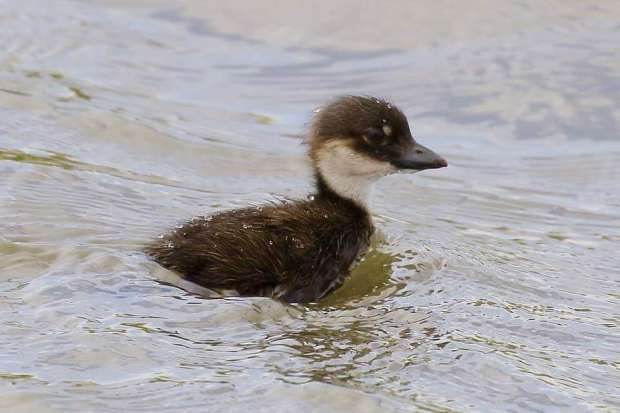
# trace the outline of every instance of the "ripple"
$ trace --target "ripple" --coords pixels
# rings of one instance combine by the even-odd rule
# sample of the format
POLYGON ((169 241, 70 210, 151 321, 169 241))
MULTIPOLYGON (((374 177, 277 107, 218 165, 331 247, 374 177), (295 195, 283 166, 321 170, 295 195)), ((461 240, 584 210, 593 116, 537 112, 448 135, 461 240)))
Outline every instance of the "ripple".
POLYGON ((0 38, 6 46, 0 61, 0 380, 0 405, 14 411, 281 411, 293 406, 300 411, 611 411, 620 405, 618 397, 618 244, 620 240, 618 116, 619 107, 616 6, 609 2, 594 7, 564 2, 533 6, 512 2, 497 7, 442 10, 426 1, 391 8, 375 1, 353 17, 351 7, 299 5, 210 4, 183 0, 171 8, 169 1, 85 3, 59 0, 48 10, 35 1, 8 1, 0 12, 0 38), (375 221, 385 236, 354 270, 344 287, 319 304, 292 306, 261 298, 204 299, 167 282, 172 275, 140 253, 143 243, 192 216, 278 198, 305 198, 311 176, 304 163, 303 132, 314 108, 330 97, 350 93, 367 93, 390 97, 410 116, 415 138, 450 158, 450 168, 411 176, 397 175, 381 181, 371 200, 375 221))

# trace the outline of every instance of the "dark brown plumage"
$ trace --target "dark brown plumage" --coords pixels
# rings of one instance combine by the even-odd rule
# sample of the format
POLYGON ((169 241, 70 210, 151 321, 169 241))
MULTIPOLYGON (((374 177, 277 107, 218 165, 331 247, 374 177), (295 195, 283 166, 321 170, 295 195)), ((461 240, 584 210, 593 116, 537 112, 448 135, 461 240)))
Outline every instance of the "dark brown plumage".
POLYGON ((313 301, 319 299, 341 284, 344 275, 357 256, 367 248, 372 229, 368 214, 350 201, 331 196, 318 196, 314 200, 268 205, 263 207, 235 210, 193 220, 149 247, 147 251, 163 266, 183 274, 187 280, 209 288, 237 290, 241 295, 274 296, 289 302, 313 301))
POLYGON ((341 285, 357 257, 366 251, 374 229, 365 204, 365 197, 370 184, 381 176, 403 169, 426 169, 447 166, 444 159, 413 141, 406 118, 401 111, 382 100, 364 97, 344 97, 329 104, 316 115, 309 134, 310 154, 315 171, 316 193, 307 200, 274 204, 223 212, 207 217, 198 217, 150 244, 145 251, 163 266, 177 272, 189 281, 214 290, 234 290, 244 296, 269 296, 289 302, 306 302, 317 301, 341 285))

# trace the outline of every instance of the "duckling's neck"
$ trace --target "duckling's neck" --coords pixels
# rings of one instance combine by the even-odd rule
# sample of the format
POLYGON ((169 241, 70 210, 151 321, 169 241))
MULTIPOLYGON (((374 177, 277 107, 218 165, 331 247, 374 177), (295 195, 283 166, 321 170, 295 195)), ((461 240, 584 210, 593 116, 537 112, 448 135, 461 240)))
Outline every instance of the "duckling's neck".
POLYGON ((382 177, 393 172, 393 167, 386 162, 381 162, 370 159, 359 154, 347 145, 337 141, 332 141, 312 155, 319 193, 330 191, 340 197, 352 201, 362 209, 368 211, 368 200, 373 184, 382 177))
POLYGON ((356 177, 337 175, 326 175, 318 170, 315 173, 316 178, 317 193, 320 197, 327 198, 338 198, 351 202, 368 213, 368 200, 373 182, 369 182, 363 179, 355 179, 356 177))

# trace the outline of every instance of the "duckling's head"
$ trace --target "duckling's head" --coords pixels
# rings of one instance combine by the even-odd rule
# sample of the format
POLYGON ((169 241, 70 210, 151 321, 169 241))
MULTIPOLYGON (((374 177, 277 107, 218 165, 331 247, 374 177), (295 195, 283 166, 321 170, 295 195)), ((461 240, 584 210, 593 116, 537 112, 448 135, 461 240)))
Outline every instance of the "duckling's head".
POLYGON ((320 186, 325 185, 333 192, 364 205, 372 184, 381 177, 403 170, 412 172, 447 167, 446 160, 429 149, 416 142, 412 135, 405 115, 394 105, 384 100, 371 97, 347 96, 333 101, 317 111, 311 124, 309 136, 310 154, 320 186))

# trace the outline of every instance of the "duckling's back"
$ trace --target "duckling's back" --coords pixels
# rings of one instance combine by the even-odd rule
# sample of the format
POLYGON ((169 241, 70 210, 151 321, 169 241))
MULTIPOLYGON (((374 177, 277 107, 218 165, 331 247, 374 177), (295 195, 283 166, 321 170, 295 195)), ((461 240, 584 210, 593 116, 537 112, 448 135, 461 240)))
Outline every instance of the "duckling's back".
POLYGON ((196 218, 147 247, 146 252, 164 267, 176 271, 188 280, 210 289, 235 290, 241 295, 258 295, 275 297, 290 302, 307 302, 316 301, 341 285, 355 259, 367 249, 373 228, 367 212, 350 201, 342 199, 318 198, 310 201, 290 202, 223 212, 212 216, 196 218))

